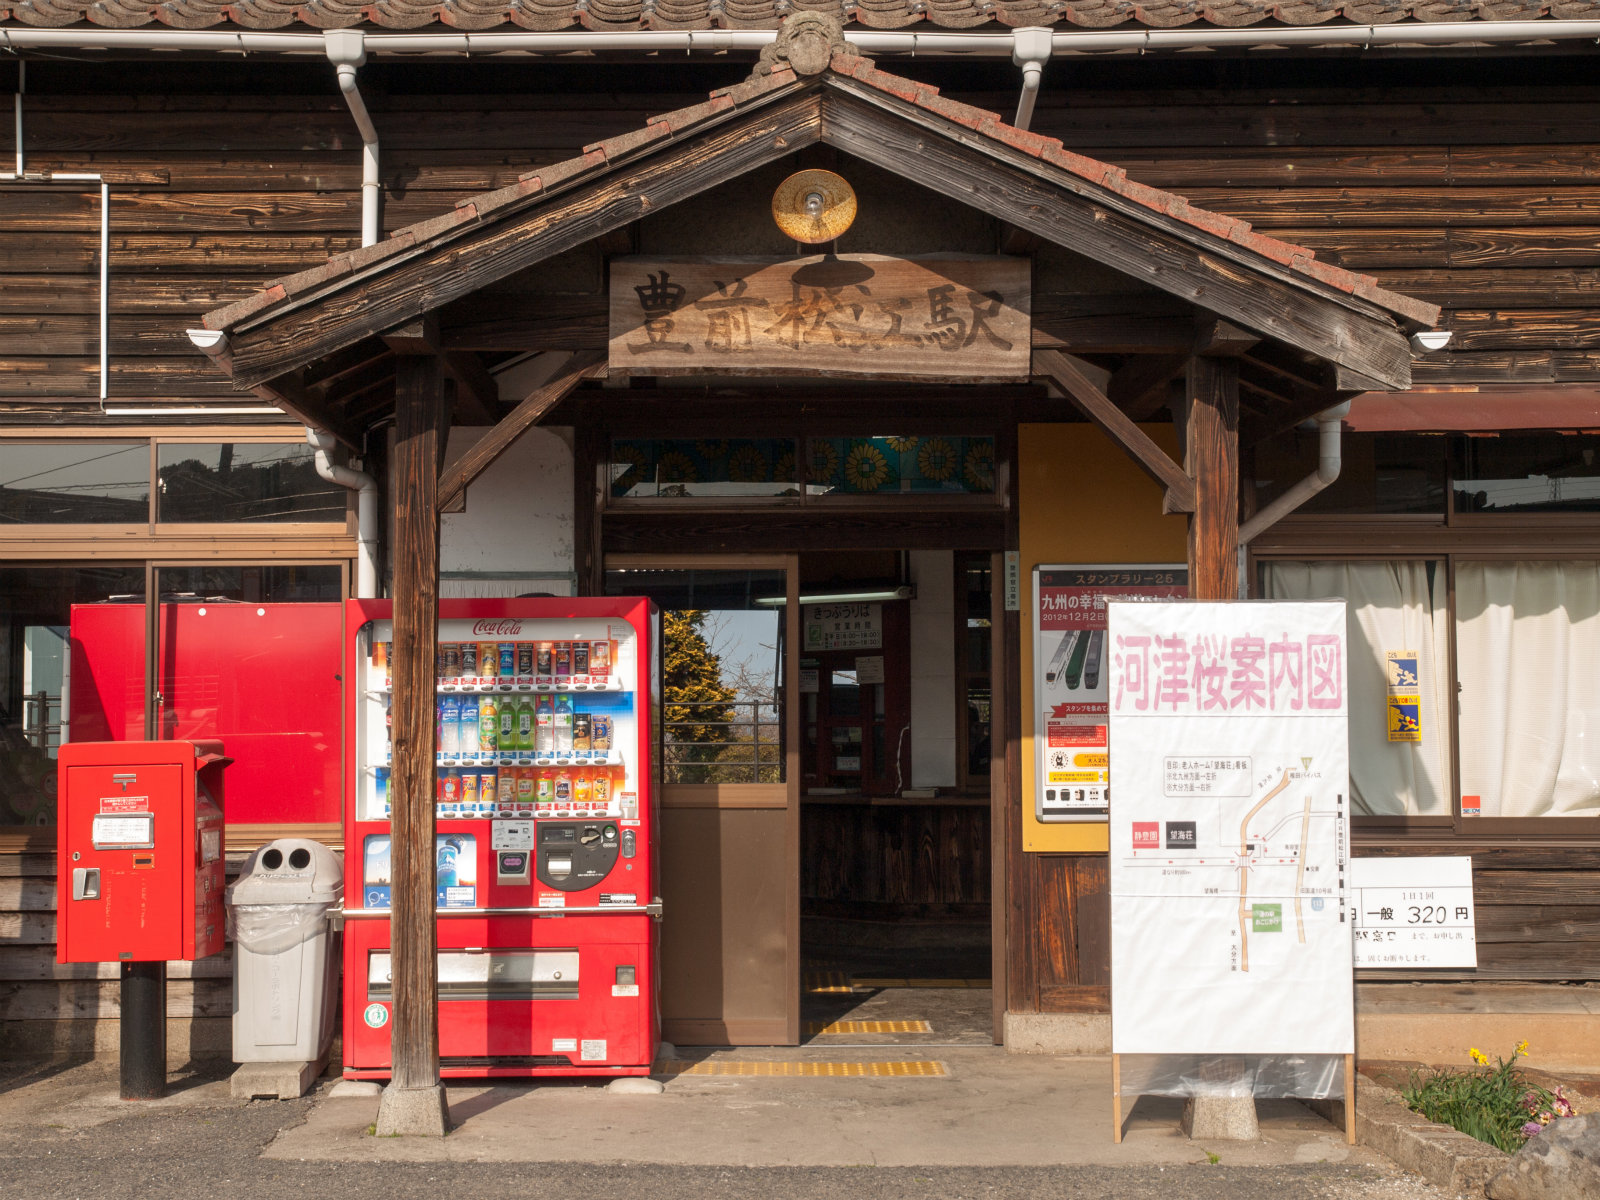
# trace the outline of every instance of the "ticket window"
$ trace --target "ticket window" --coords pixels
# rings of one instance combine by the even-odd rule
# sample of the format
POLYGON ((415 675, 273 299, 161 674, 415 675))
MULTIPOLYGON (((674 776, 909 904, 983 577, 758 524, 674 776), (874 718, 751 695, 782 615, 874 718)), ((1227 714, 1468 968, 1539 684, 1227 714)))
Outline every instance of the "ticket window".
POLYGON ((891 795, 910 785, 909 622, 905 604, 884 604, 881 646, 807 653, 801 660, 801 693, 804 731, 804 785, 807 791, 891 795))

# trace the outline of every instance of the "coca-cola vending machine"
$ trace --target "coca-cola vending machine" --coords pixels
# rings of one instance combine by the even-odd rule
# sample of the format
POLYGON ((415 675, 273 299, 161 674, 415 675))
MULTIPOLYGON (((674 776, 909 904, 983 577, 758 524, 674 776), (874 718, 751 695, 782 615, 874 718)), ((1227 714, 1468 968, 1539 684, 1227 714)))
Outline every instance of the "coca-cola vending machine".
MULTIPOLYGON (((646 1074, 659 1036, 656 999, 659 670, 658 612, 648 600, 615 598, 442 601, 436 679, 437 746, 436 843, 440 1063, 445 1077, 646 1074)), ((344 1073, 347 1078, 386 1078, 391 1066, 390 871, 391 604, 353 599, 349 603, 350 752, 345 820, 344 1073)))

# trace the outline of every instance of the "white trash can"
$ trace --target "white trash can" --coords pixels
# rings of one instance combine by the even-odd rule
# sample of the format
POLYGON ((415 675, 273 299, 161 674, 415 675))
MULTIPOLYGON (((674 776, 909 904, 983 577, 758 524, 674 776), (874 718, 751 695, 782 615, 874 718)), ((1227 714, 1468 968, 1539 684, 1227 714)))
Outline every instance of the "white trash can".
POLYGON ((293 838, 276 840, 253 853, 227 894, 228 928, 235 945, 233 988, 233 1059, 239 1063, 320 1064, 329 1049, 336 1022, 337 980, 336 940, 330 927, 329 911, 340 904, 344 871, 339 856, 318 842, 293 838))

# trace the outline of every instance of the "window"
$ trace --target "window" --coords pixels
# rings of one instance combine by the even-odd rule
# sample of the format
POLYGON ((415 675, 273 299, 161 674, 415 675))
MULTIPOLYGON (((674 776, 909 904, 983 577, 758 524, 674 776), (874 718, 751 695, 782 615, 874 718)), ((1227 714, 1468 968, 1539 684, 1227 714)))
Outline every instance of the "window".
POLYGON ((991 681, 992 628, 991 607, 992 568, 989 554, 956 554, 955 559, 956 578, 955 595, 956 623, 955 638, 960 758, 958 776, 964 789, 986 791, 989 786, 992 724, 991 681))
POLYGON ((1418 816, 1447 817, 1451 816, 1450 777, 1448 620, 1443 562, 1429 560, 1384 562, 1286 561, 1266 563, 1261 571, 1264 597, 1289 600, 1344 599, 1347 604, 1350 775, 1353 811, 1370 816, 1418 816), (1394 695, 1417 695, 1417 740, 1390 740, 1390 653, 1415 652, 1417 690, 1394 695))
POLYGON ((1456 639, 1460 702, 1460 773, 1463 817, 1600 816, 1600 562, 1461 562, 1456 566, 1456 639))
MULTIPOLYGON (((1340 476, 1331 486, 1311 498, 1300 511, 1306 513, 1391 514, 1444 514, 1446 505, 1448 437, 1432 436, 1346 433, 1342 439, 1340 476)), ((1259 445, 1255 450, 1254 475, 1258 509, 1318 468, 1319 441, 1317 432, 1297 429, 1259 445)))
POLYGON ((809 436, 802 438, 701 439, 697 438, 613 439, 606 470, 611 500, 661 499, 786 500, 801 503, 898 496, 992 498, 995 494, 995 438, 943 433, 894 436, 809 436))
POLYGON ((1600 437, 1588 435, 1531 434, 1457 439, 1453 478, 1454 508, 1459 513, 1554 512, 1600 512, 1600 464, 1595 459, 1600 437))
POLYGON ((143 525, 149 521, 150 473, 149 448, 147 441, 102 442, 78 441, 61 443, 0 441, 0 522, 14 524, 118 523, 143 525))
POLYGON ((158 496, 156 519, 161 522, 195 523, 234 522, 316 522, 345 520, 348 490, 320 478, 315 471, 313 448, 306 444, 224 443, 161 443, 158 448, 158 496))

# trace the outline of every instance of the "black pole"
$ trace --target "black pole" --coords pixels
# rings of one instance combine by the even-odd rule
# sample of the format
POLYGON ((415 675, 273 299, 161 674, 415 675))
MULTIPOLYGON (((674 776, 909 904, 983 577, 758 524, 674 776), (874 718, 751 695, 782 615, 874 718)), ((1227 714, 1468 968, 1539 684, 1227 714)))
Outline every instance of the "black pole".
POLYGON ((120 1097, 124 1100, 149 1100, 163 1098, 166 1085, 166 962, 123 962, 121 968, 120 1056, 120 1097))

